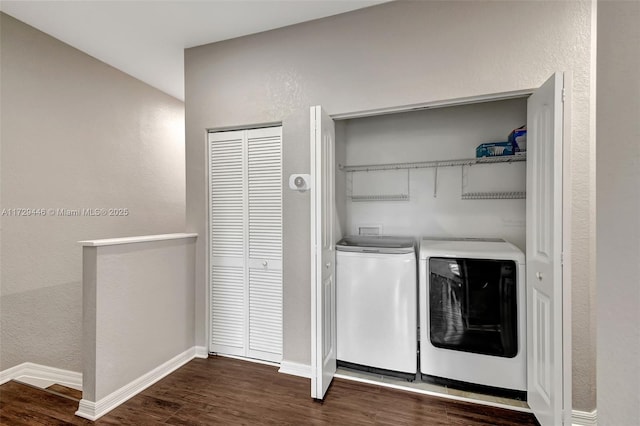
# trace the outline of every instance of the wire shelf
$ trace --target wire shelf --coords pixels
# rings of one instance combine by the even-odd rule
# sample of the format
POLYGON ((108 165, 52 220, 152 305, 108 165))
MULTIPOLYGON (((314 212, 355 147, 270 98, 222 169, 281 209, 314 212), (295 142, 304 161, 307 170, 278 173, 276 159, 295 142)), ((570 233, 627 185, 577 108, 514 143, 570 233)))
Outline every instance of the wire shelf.
POLYGON ((510 192, 483 192, 465 193, 461 194, 461 199, 466 200, 471 200, 494 199, 526 199, 526 191, 512 191, 510 192))
POLYGON ((526 154, 518 155, 474 158, 464 159, 445 160, 414 162, 394 163, 380 164, 358 165, 339 165, 339 169, 345 172, 359 172, 368 171, 391 170, 441 167, 464 166, 471 166, 477 164, 483 164, 506 163, 526 161, 526 154))
POLYGON ((409 201, 409 194, 394 194, 392 195, 352 195, 351 200, 355 202, 376 201, 409 201))

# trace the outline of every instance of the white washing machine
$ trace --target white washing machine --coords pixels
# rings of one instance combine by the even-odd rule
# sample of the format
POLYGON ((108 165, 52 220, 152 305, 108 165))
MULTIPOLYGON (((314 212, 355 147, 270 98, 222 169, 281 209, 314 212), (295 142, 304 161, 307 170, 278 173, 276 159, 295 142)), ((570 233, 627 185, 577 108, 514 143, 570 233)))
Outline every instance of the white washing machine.
POLYGON ((416 246, 414 238, 381 236, 355 237, 343 238, 336 247, 337 360, 342 365, 369 368, 417 375, 417 283, 416 246))
POLYGON ((443 239, 423 238, 420 243, 419 269, 420 349, 420 370, 422 374, 465 382, 526 392, 526 322, 525 257, 521 250, 504 240, 460 239, 443 239))

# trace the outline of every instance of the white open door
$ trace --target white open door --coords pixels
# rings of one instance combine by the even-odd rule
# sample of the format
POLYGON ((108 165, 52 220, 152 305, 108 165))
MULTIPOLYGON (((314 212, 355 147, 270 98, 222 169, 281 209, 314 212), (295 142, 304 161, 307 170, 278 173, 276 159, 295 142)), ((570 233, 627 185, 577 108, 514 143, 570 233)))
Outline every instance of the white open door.
POLYGON ((336 326, 335 245, 333 227, 335 202, 334 197, 334 149, 335 129, 333 120, 319 106, 311 107, 311 147, 311 174, 312 178, 311 197, 311 295, 311 322, 312 332, 311 363, 312 370, 311 385, 311 396, 315 399, 323 399, 336 371, 336 326))
POLYGON ((527 198, 526 203, 527 225, 526 233, 527 323, 527 349, 528 403, 541 426, 562 425, 564 404, 563 367, 563 283, 562 264, 563 242, 563 118, 563 73, 556 73, 528 98, 527 129, 527 198))

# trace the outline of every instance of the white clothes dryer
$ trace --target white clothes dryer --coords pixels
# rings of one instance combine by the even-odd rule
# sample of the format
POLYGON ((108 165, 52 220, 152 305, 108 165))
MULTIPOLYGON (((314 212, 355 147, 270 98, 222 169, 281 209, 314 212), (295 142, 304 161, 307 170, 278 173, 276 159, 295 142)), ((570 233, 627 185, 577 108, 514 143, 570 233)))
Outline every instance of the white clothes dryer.
POLYGON ((424 238, 420 241, 419 268, 420 354, 420 372, 426 375, 500 388, 522 391, 526 391, 526 316, 525 255, 513 244, 497 239, 446 239, 424 238))

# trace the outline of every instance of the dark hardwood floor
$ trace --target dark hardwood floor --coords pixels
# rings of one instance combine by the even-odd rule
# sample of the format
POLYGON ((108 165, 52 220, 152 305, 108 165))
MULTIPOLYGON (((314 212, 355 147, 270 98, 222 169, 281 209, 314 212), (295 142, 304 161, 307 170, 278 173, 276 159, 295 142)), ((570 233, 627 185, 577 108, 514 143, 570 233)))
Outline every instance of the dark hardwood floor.
POLYGON ((82 391, 81 391, 64 386, 55 384, 45 388, 49 391, 78 401, 82 398, 82 391))
MULTIPOLYGON (((310 380, 278 373, 277 368, 223 357, 211 357, 207 359, 195 359, 95 422, 99 425, 210 425, 214 424, 345 425, 538 425, 533 416, 529 414, 442 399, 339 379, 335 379, 323 403, 313 401, 310 397, 310 380)), ((74 415, 78 405, 77 400, 56 387, 53 393, 16 382, 8 382, 0 387, 0 425, 80 425, 93 423, 74 415)))

